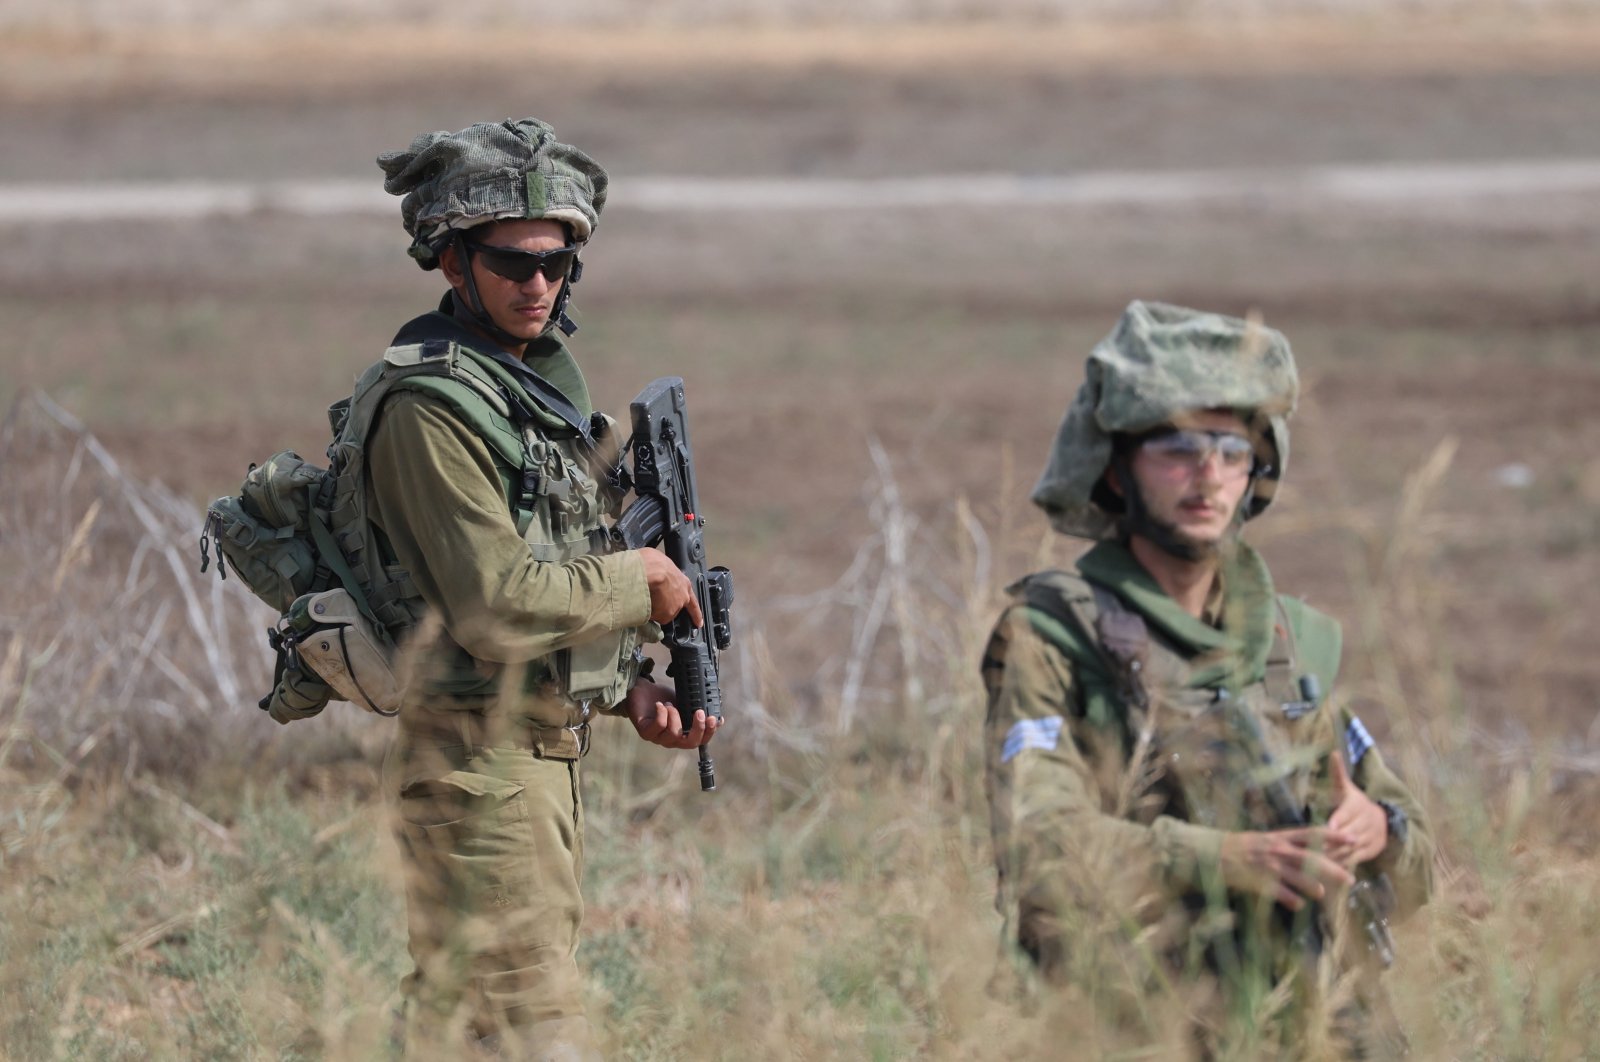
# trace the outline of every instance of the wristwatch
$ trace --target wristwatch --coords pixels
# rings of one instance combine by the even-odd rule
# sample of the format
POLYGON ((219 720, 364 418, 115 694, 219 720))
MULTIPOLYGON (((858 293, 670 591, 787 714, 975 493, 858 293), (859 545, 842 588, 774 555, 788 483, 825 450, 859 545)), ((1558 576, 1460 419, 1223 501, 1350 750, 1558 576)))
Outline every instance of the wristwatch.
POLYGON ((1405 811, 1397 805, 1388 801, 1380 800, 1376 802, 1385 812, 1390 839, 1402 843, 1406 842, 1409 821, 1405 811))

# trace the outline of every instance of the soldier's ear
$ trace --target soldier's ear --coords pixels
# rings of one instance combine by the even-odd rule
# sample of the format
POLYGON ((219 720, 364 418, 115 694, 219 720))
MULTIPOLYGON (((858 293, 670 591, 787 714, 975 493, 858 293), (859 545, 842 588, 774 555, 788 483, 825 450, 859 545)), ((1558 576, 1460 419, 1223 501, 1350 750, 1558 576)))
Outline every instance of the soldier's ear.
POLYGON ((1125 492, 1118 469, 1114 466, 1107 468, 1103 477, 1103 481, 1108 489, 1118 497, 1124 496, 1125 492))
POLYGON ((453 241, 442 248, 439 253, 439 268, 449 283, 455 286, 464 281, 458 249, 453 241))

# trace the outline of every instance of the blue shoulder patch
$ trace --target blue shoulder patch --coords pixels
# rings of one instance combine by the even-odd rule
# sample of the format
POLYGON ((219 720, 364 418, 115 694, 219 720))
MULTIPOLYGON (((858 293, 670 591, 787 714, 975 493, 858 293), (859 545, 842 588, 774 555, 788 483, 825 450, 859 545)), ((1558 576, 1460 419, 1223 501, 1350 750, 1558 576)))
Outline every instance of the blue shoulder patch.
POLYGON ((1345 740, 1348 763, 1352 771, 1368 751, 1374 747, 1374 741, 1358 717, 1352 714, 1346 727, 1345 740))
POLYGON ((1035 718, 1017 721, 1008 731, 1002 747, 1001 762, 1007 763, 1022 751, 1029 748, 1050 751, 1058 747, 1064 719, 1060 717, 1035 718))

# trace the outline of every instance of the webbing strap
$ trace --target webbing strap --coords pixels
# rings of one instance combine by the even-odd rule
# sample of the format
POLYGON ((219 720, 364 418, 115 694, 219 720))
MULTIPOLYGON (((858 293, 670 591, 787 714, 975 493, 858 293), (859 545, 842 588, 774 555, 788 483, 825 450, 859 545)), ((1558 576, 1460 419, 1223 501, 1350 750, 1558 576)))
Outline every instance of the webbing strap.
MULTIPOLYGON (((404 325, 391 342, 392 347, 441 340, 452 342, 494 363, 519 384, 529 398, 571 430, 592 450, 594 444, 589 419, 583 415, 569 397, 556 386, 521 361, 483 341, 450 316, 438 312, 420 316, 404 325)), ((526 406, 516 394, 506 395, 515 405, 526 406)), ((523 420, 528 419, 528 411, 523 408, 523 420)))
POLYGON ((1125 606, 1121 598, 1108 588, 1089 580, 1097 613, 1089 630, 1098 648, 1110 666, 1110 673, 1134 725, 1129 730, 1145 727, 1151 708, 1146 671, 1151 655, 1151 641, 1147 624, 1141 615, 1125 606))
MULTIPOLYGON (((1133 735, 1118 662, 1110 656, 1100 638, 1099 619, 1102 603, 1096 600, 1101 589, 1078 576, 1072 576, 1070 587, 1064 587, 1031 577, 1022 584, 1022 598, 1025 605, 1049 621, 1064 635, 1075 632, 1081 637, 1078 653, 1086 646, 1093 656, 1092 668, 1103 676, 1103 681, 1083 684, 1083 709, 1089 721, 1096 726, 1115 725, 1131 747, 1133 735)), ((1071 659, 1077 659, 1077 652, 1048 628, 1035 625, 1037 629, 1071 659)))
POLYGON ((351 570, 319 511, 313 508, 307 516, 314 542, 321 557, 339 579, 342 586, 351 596, 363 616, 371 622, 378 631, 384 631, 384 627, 377 618, 367 599, 361 584, 351 570))
POLYGON ((376 610, 381 609, 397 601, 420 596, 420 592, 409 575, 401 570, 397 577, 393 571, 388 572, 390 580, 387 585, 373 593, 371 600, 372 607, 376 610))
POLYGON ((1269 695, 1280 702, 1287 703, 1298 699, 1298 690, 1296 685, 1297 655, 1294 633, 1287 613, 1280 599, 1275 602, 1277 618, 1274 628, 1274 636, 1265 667, 1264 682, 1269 695))
POLYGON ((595 445, 588 418, 583 417, 574 404, 561 390, 522 362, 502 350, 492 349, 478 352, 494 361, 507 371, 543 407, 561 420, 592 450, 595 445))

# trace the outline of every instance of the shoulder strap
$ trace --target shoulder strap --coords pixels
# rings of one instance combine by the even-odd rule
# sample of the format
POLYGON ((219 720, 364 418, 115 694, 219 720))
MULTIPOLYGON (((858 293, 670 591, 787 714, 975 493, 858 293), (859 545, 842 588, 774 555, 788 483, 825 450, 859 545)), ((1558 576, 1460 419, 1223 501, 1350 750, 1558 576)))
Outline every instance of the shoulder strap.
POLYGON ((1330 690, 1337 684, 1342 652, 1342 631, 1339 622, 1292 596, 1279 594, 1277 598, 1280 622, 1291 640, 1291 650, 1298 670, 1316 675, 1323 689, 1330 690))
POLYGON ((499 377, 502 384, 515 384, 504 389, 503 396, 527 418, 544 422, 547 428, 569 430, 592 446, 589 419, 562 390, 521 361, 487 344, 447 314, 433 312, 414 319, 401 327, 390 348, 417 346, 426 349, 448 349, 453 361, 470 360, 492 377, 499 377), (532 399, 533 406, 522 400, 522 394, 532 399))
POLYGON ((1073 572, 1051 571, 1028 577, 1010 588, 1027 609, 1035 630, 1096 679, 1103 693, 1085 689, 1085 710, 1095 725, 1113 723, 1120 727, 1126 741, 1132 741, 1150 705, 1144 676, 1151 640, 1143 618, 1128 608, 1114 592, 1073 572))
POLYGON ((1116 727, 1128 758, 1129 769, 1123 772, 1115 797, 1118 816, 1124 815, 1150 782, 1151 756, 1155 732, 1155 718, 1148 689, 1147 666, 1151 656, 1151 637, 1144 618, 1126 605, 1115 591, 1082 577, 1050 572, 1048 577, 1029 589, 1025 599, 1031 607, 1073 623, 1088 639, 1099 656, 1109 687, 1109 695, 1085 693, 1085 710, 1092 724, 1116 727))
POLYGON ((1298 701, 1299 691, 1297 686, 1298 668, 1295 631, 1281 599, 1275 600, 1274 636, 1265 665, 1264 684, 1268 695, 1278 703, 1287 704, 1298 701))
POLYGON ((1112 666, 1112 677, 1130 709, 1142 716, 1148 712, 1150 704, 1146 681, 1146 671, 1150 656, 1150 637, 1148 627, 1143 617, 1126 606, 1120 597, 1107 588, 1090 581, 1098 613, 1095 624, 1099 645, 1112 666))
POLYGON ((1011 588, 1025 606, 1052 622, 1043 625, 1035 621, 1035 628, 1076 662, 1099 666, 1114 680, 1122 671, 1143 671, 1149 659, 1150 635, 1143 617, 1127 607, 1115 592, 1075 573, 1052 571, 1030 576, 1011 588), (1084 661, 1085 650, 1095 659, 1084 661))
POLYGON ((363 614, 391 634, 415 619, 404 601, 417 593, 408 576, 385 556, 370 521, 366 492, 366 451, 384 404, 394 394, 407 391, 426 394, 445 403, 505 466, 505 489, 512 492, 526 470, 525 445, 512 407, 494 380, 465 356, 455 343, 439 339, 393 345, 357 378, 350 398, 329 411, 338 432, 329 447, 330 483, 312 513, 311 530, 317 554, 350 594, 363 614))
POLYGON ((1047 571, 1029 576, 1008 587, 1008 591, 1024 606, 1034 629, 1076 665, 1102 671, 1106 669, 1106 660, 1097 639, 1098 609, 1091 585, 1079 575, 1065 571, 1047 571))
POLYGON ((515 470, 524 464, 524 443, 512 414, 503 399, 494 401, 492 388, 469 371, 459 371, 449 376, 412 375, 391 381, 388 386, 388 394, 405 391, 429 396, 442 402, 504 463, 515 470))
POLYGON ((351 570, 326 523, 322 514, 314 508, 310 511, 308 520, 313 539, 322 562, 329 567, 341 586, 351 597, 363 617, 373 624, 376 633, 386 640, 390 639, 386 624, 378 616, 369 600, 362 580, 351 570))

